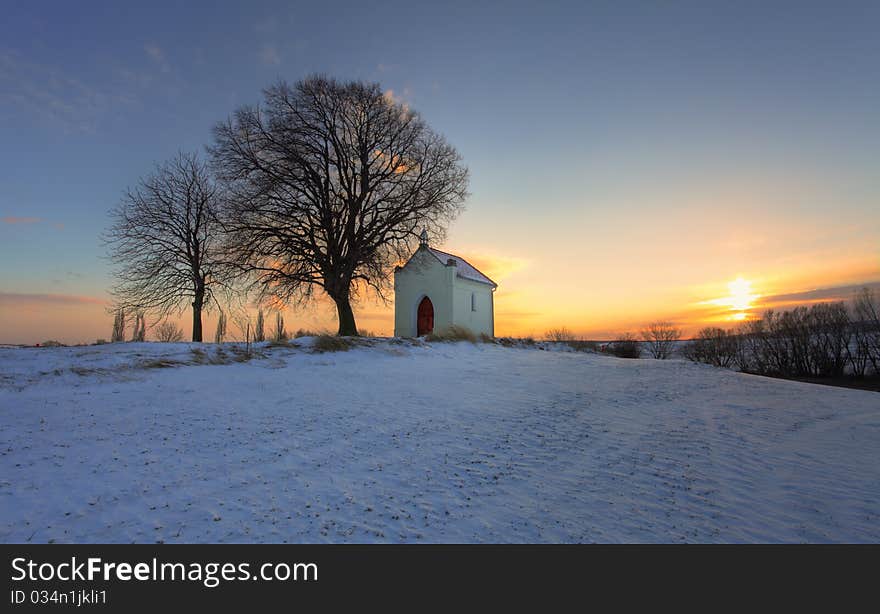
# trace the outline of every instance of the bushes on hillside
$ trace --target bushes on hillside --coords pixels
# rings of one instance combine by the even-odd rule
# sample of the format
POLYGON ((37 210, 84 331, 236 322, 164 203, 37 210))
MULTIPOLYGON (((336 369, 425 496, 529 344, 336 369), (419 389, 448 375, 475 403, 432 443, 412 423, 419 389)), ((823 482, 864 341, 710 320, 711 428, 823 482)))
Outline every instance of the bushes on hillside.
POLYGON ((566 327, 561 327, 548 330, 545 334, 545 339, 549 341, 558 342, 569 342, 574 341, 575 337, 573 333, 566 327))
POLYGON ((880 320, 876 299, 870 290, 866 289, 859 293, 849 311, 843 302, 818 303, 809 307, 801 306, 785 311, 768 310, 761 319, 749 321, 730 331, 714 328, 703 329, 695 339, 685 345, 682 353, 690 360, 723 367, 734 366, 745 372, 786 377, 837 377, 848 374, 862 377, 870 373, 880 374, 880 320))
POLYGON ((734 332, 715 327, 706 327, 699 332, 697 338, 684 345, 682 352, 684 357, 695 362, 700 362, 719 367, 729 367, 735 364, 737 358, 738 346, 737 336, 734 332))
POLYGON ((627 358, 636 359, 641 357, 641 349, 640 344, 636 336, 630 333, 623 333, 618 339, 607 344, 605 350, 615 356, 621 358, 627 358))
POLYGON ((184 337, 184 332, 174 323, 166 320, 158 325, 153 332, 158 342, 181 342, 184 337))

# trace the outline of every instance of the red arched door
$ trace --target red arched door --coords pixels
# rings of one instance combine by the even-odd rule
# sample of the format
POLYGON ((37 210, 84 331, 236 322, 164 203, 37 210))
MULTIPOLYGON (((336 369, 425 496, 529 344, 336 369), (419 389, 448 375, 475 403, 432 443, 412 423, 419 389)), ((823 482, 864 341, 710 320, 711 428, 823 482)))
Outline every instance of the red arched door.
POLYGON ((417 336, 420 336, 432 333, 434 325, 434 311, 432 303, 426 295, 419 304, 417 314, 417 336))

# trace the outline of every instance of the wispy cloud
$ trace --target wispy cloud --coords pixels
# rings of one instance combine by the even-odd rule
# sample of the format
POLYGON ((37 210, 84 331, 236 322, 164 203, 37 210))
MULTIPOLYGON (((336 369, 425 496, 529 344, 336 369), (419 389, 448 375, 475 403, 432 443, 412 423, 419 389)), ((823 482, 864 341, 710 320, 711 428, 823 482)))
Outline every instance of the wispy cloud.
POLYGON ((0 50, 0 115, 6 109, 17 109, 46 121, 58 124, 67 132, 94 132, 98 124, 116 104, 128 102, 128 97, 115 85, 100 88, 72 77, 60 67, 47 65, 28 60, 14 51, 0 50))
POLYGON ((849 301, 861 289, 867 287, 876 291, 880 291, 880 280, 859 284, 833 287, 812 289, 806 291, 762 297, 761 306, 765 308, 787 308, 795 306, 819 302, 838 301, 849 301))
POLYGON ((89 304, 104 305, 109 304, 107 300, 96 297, 80 295, 27 293, 20 293, 0 292, 0 305, 14 305, 18 306, 25 305, 41 304, 56 305, 76 305, 89 304))
POLYGON ((144 50, 147 54, 159 68, 161 72, 166 73, 170 72, 170 66, 167 60, 164 50, 158 45, 154 43, 149 43, 144 46, 144 50))
POLYGON ((262 47, 259 55, 262 62, 268 65, 280 65, 281 61, 281 57, 276 45, 268 44, 262 47))
POLYGON ((7 216, 2 218, 3 223, 8 224, 33 224, 38 223, 42 221, 42 219, 38 217, 27 217, 7 216))

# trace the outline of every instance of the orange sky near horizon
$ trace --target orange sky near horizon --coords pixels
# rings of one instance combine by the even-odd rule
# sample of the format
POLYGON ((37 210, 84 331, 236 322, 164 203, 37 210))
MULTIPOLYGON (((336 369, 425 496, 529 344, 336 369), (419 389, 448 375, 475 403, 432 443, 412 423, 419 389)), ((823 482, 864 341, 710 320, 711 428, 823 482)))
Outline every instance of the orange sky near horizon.
MULTIPOLYGON (((438 247, 467 259, 500 285, 495 295, 496 335, 543 337, 548 329, 566 327, 582 338, 611 339, 623 332, 635 332, 653 320, 677 322, 688 336, 707 325, 732 326, 743 318, 758 316, 765 308, 786 308, 815 300, 849 299, 856 286, 874 284, 880 292, 880 219, 873 207, 873 191, 865 190, 849 197, 848 215, 840 215, 832 205, 842 188, 829 176, 826 184, 818 177, 796 181, 790 177, 747 180, 741 171, 701 179, 669 177, 653 185, 650 175, 636 184, 612 181, 585 201, 571 198, 572 187, 549 193, 539 209, 528 196, 476 191, 464 213, 451 225, 447 242, 438 247)), ((109 338, 113 319, 105 310, 109 302, 102 277, 77 279, 34 278, 0 290, 0 343, 38 343, 51 338, 69 344, 109 338)), ((335 307, 324 297, 303 308, 285 310, 286 329, 337 330, 335 307)), ((393 333, 393 306, 368 297, 354 306, 358 329, 383 336, 393 333)), ((206 339, 213 339, 215 315, 205 316, 206 339)), ((179 321, 187 337, 190 333, 190 315, 184 312, 179 321)), ((18 224, 16 233, 39 232, 35 224, 18 224)), ((233 338, 240 336, 232 322, 228 328, 233 338)))
MULTIPOLYGON (((81 343, 110 338, 111 263, 101 236, 111 222, 106 213, 156 165, 179 151, 200 151, 216 143, 211 129, 243 106, 262 105, 264 88, 280 79, 292 83, 314 73, 377 84, 387 97, 407 106, 453 147, 469 172, 466 210, 451 222, 442 249, 467 259, 500 284, 495 296, 496 334, 541 337, 550 329, 566 327, 582 338, 610 339, 658 320, 673 321, 691 335, 706 325, 732 326, 765 310, 847 298, 866 284, 880 292, 880 49, 878 2, 843 8, 835 3, 677 3, 520 3, 500 11, 489 3, 426 4, 403 11, 375 11, 364 2, 331 16, 323 5, 271 6, 220 11, 210 21, 191 3, 182 4, 171 25, 154 3, 137 3, 114 12, 92 3, 11 3, 0 24, 0 228, 0 343, 81 343), (72 16, 79 35, 68 36, 72 16)), ((287 329, 337 330, 335 307, 324 297, 301 309, 287 309, 287 329)), ((393 332, 393 306, 368 297, 353 307, 359 329, 387 336, 393 332)), ((205 316, 205 339, 213 339, 216 314, 205 316)), ((178 322, 189 337, 192 316, 184 310, 178 322)), ((231 317, 230 337, 241 337, 231 317)))
MULTIPOLYGON (((635 332, 652 320, 669 320, 682 327, 686 337, 707 325, 730 327, 745 319, 757 317, 767 308, 784 309, 817 301, 849 299, 856 286, 869 285, 880 290, 880 263, 875 255, 845 256, 808 269, 755 271, 749 269, 702 283, 684 284, 658 282, 652 275, 620 275, 615 282, 613 277, 594 275, 606 285, 569 283, 577 271, 577 267, 551 266, 542 261, 446 245, 446 249, 463 257, 500 284, 495 298, 497 335, 543 337, 547 330, 564 326, 583 339, 610 339, 623 332, 635 332)), ((70 344, 109 338, 113 319, 106 311, 109 300, 105 297, 0 293, 0 343, 36 344, 51 339, 70 344)), ((283 313, 287 330, 293 332, 299 329, 336 331, 336 314, 332 302, 320 297, 304 308, 287 308, 283 313)), ((386 305, 371 297, 354 306, 359 330, 382 336, 393 334, 393 303, 386 305)), ((216 314, 205 315, 206 340, 213 340, 216 314)), ((188 337, 190 330, 191 315, 186 311, 177 319, 188 337)), ((228 326, 230 339, 244 337, 233 321, 228 326)), ((275 318, 267 313, 267 329, 275 318)), ((589 270, 582 270, 583 279, 590 279, 589 270)))

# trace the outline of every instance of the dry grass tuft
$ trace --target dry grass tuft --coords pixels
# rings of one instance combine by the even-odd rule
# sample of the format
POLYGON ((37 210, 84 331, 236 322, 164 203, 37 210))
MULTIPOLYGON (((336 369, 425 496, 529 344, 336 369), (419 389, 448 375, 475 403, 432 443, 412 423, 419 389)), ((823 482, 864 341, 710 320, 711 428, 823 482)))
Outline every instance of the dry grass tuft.
POLYGON ((348 351, 356 344, 350 338, 337 336, 328 334, 323 334, 316 337, 312 347, 317 352, 331 352, 348 351))
POLYGON ((477 338, 472 331, 465 327, 456 325, 451 325, 445 329, 429 334, 424 338, 428 341, 447 342, 458 341, 468 341, 476 344, 477 338))

